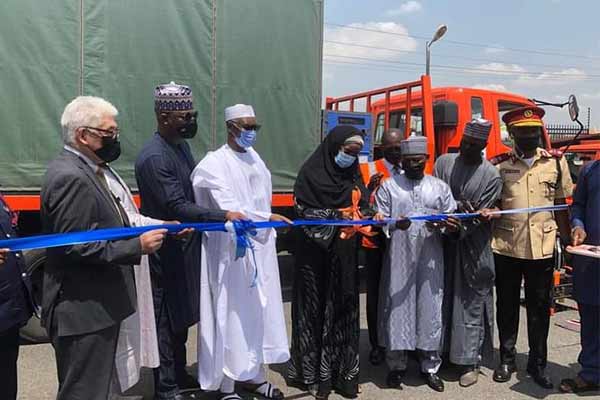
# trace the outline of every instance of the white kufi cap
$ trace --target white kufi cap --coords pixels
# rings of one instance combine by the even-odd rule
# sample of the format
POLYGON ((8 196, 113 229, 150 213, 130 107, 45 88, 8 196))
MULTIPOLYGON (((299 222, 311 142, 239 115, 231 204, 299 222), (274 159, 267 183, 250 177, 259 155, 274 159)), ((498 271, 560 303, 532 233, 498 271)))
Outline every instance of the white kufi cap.
POLYGON ((243 104, 236 104, 236 105, 225 108, 225 121, 229 121, 234 119, 251 117, 255 117, 254 110, 252 106, 243 104))

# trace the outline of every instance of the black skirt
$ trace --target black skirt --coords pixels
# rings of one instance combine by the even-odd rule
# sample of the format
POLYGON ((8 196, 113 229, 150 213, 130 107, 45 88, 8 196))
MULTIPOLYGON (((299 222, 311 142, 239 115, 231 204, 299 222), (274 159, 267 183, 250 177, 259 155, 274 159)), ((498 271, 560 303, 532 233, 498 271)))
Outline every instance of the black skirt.
POLYGON ((358 253, 359 235, 344 240, 340 238, 337 229, 330 238, 317 238, 308 231, 299 231, 292 305, 292 328, 291 357, 288 367, 288 384, 324 394, 333 390, 346 397, 356 397, 358 390, 359 362, 359 300, 358 253))

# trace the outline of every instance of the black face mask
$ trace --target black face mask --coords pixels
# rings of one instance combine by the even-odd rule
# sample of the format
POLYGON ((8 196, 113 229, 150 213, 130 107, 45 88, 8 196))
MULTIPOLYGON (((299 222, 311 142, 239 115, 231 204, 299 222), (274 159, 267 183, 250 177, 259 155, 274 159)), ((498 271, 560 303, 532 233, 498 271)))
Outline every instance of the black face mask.
POLYGON ((522 152, 527 152, 535 150, 540 144, 540 138, 538 137, 515 137, 514 139, 515 143, 519 150, 524 151, 522 152))
POLYGON ((483 159, 481 153, 483 149, 482 146, 462 141, 460 145, 460 154, 466 161, 470 163, 474 163, 483 159))
POLYGON ((106 137, 102 137, 102 147, 94 152, 97 156, 105 162, 109 163, 118 159, 121 153, 121 149, 119 140, 115 137, 108 137, 104 136, 106 137))
POLYGON ((385 159, 394 165, 398 165, 400 163, 401 157, 401 153, 399 149, 393 148, 386 148, 388 149, 384 149, 383 154, 385 159))
POLYGON ((421 180, 424 176, 424 171, 426 163, 425 161, 419 162, 404 160, 402 163, 402 168, 404 171, 405 175, 408 179, 415 180, 421 180))
POLYGON ((197 124, 194 119, 194 121, 186 122, 185 124, 178 128, 179 135, 183 138, 186 139, 190 139, 194 137, 195 137, 198 128, 197 124))

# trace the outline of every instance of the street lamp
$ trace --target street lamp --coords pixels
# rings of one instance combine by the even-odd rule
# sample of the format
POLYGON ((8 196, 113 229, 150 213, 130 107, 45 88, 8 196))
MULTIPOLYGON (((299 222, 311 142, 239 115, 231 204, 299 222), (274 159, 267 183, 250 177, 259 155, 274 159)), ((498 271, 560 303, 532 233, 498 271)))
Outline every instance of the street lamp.
POLYGON ((447 30, 447 26, 445 24, 441 24, 437 29, 434 35, 433 36, 431 41, 426 42, 426 75, 430 75, 430 46, 435 42, 441 38, 445 34, 447 30))

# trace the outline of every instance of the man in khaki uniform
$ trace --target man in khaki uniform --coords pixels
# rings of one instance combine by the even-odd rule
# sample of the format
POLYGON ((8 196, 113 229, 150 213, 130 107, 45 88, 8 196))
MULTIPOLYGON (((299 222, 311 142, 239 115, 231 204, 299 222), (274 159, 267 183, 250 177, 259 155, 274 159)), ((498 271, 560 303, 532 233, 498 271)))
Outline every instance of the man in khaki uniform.
MULTIPOLYGON (((492 245, 495 260, 497 299, 497 322, 499 331, 501 363, 494 373, 493 379, 498 382, 507 382, 516 370, 515 360, 516 352, 515 346, 518 332, 521 282, 524 276, 527 314, 528 339, 530 348, 527 370, 536 383, 545 388, 552 388, 553 384, 544 372, 547 360, 547 341, 549 326, 554 259, 553 255, 559 224, 561 236, 568 244, 568 215, 566 211, 556 213, 556 220, 552 212, 524 213, 505 215, 495 220, 492 245)), ((547 206, 565 203, 565 198, 571 196, 573 187, 566 159, 540 148, 544 110, 538 107, 522 107, 505 114, 503 119, 515 144, 513 152, 496 157, 495 162, 503 180, 500 209, 510 209, 547 206)))

